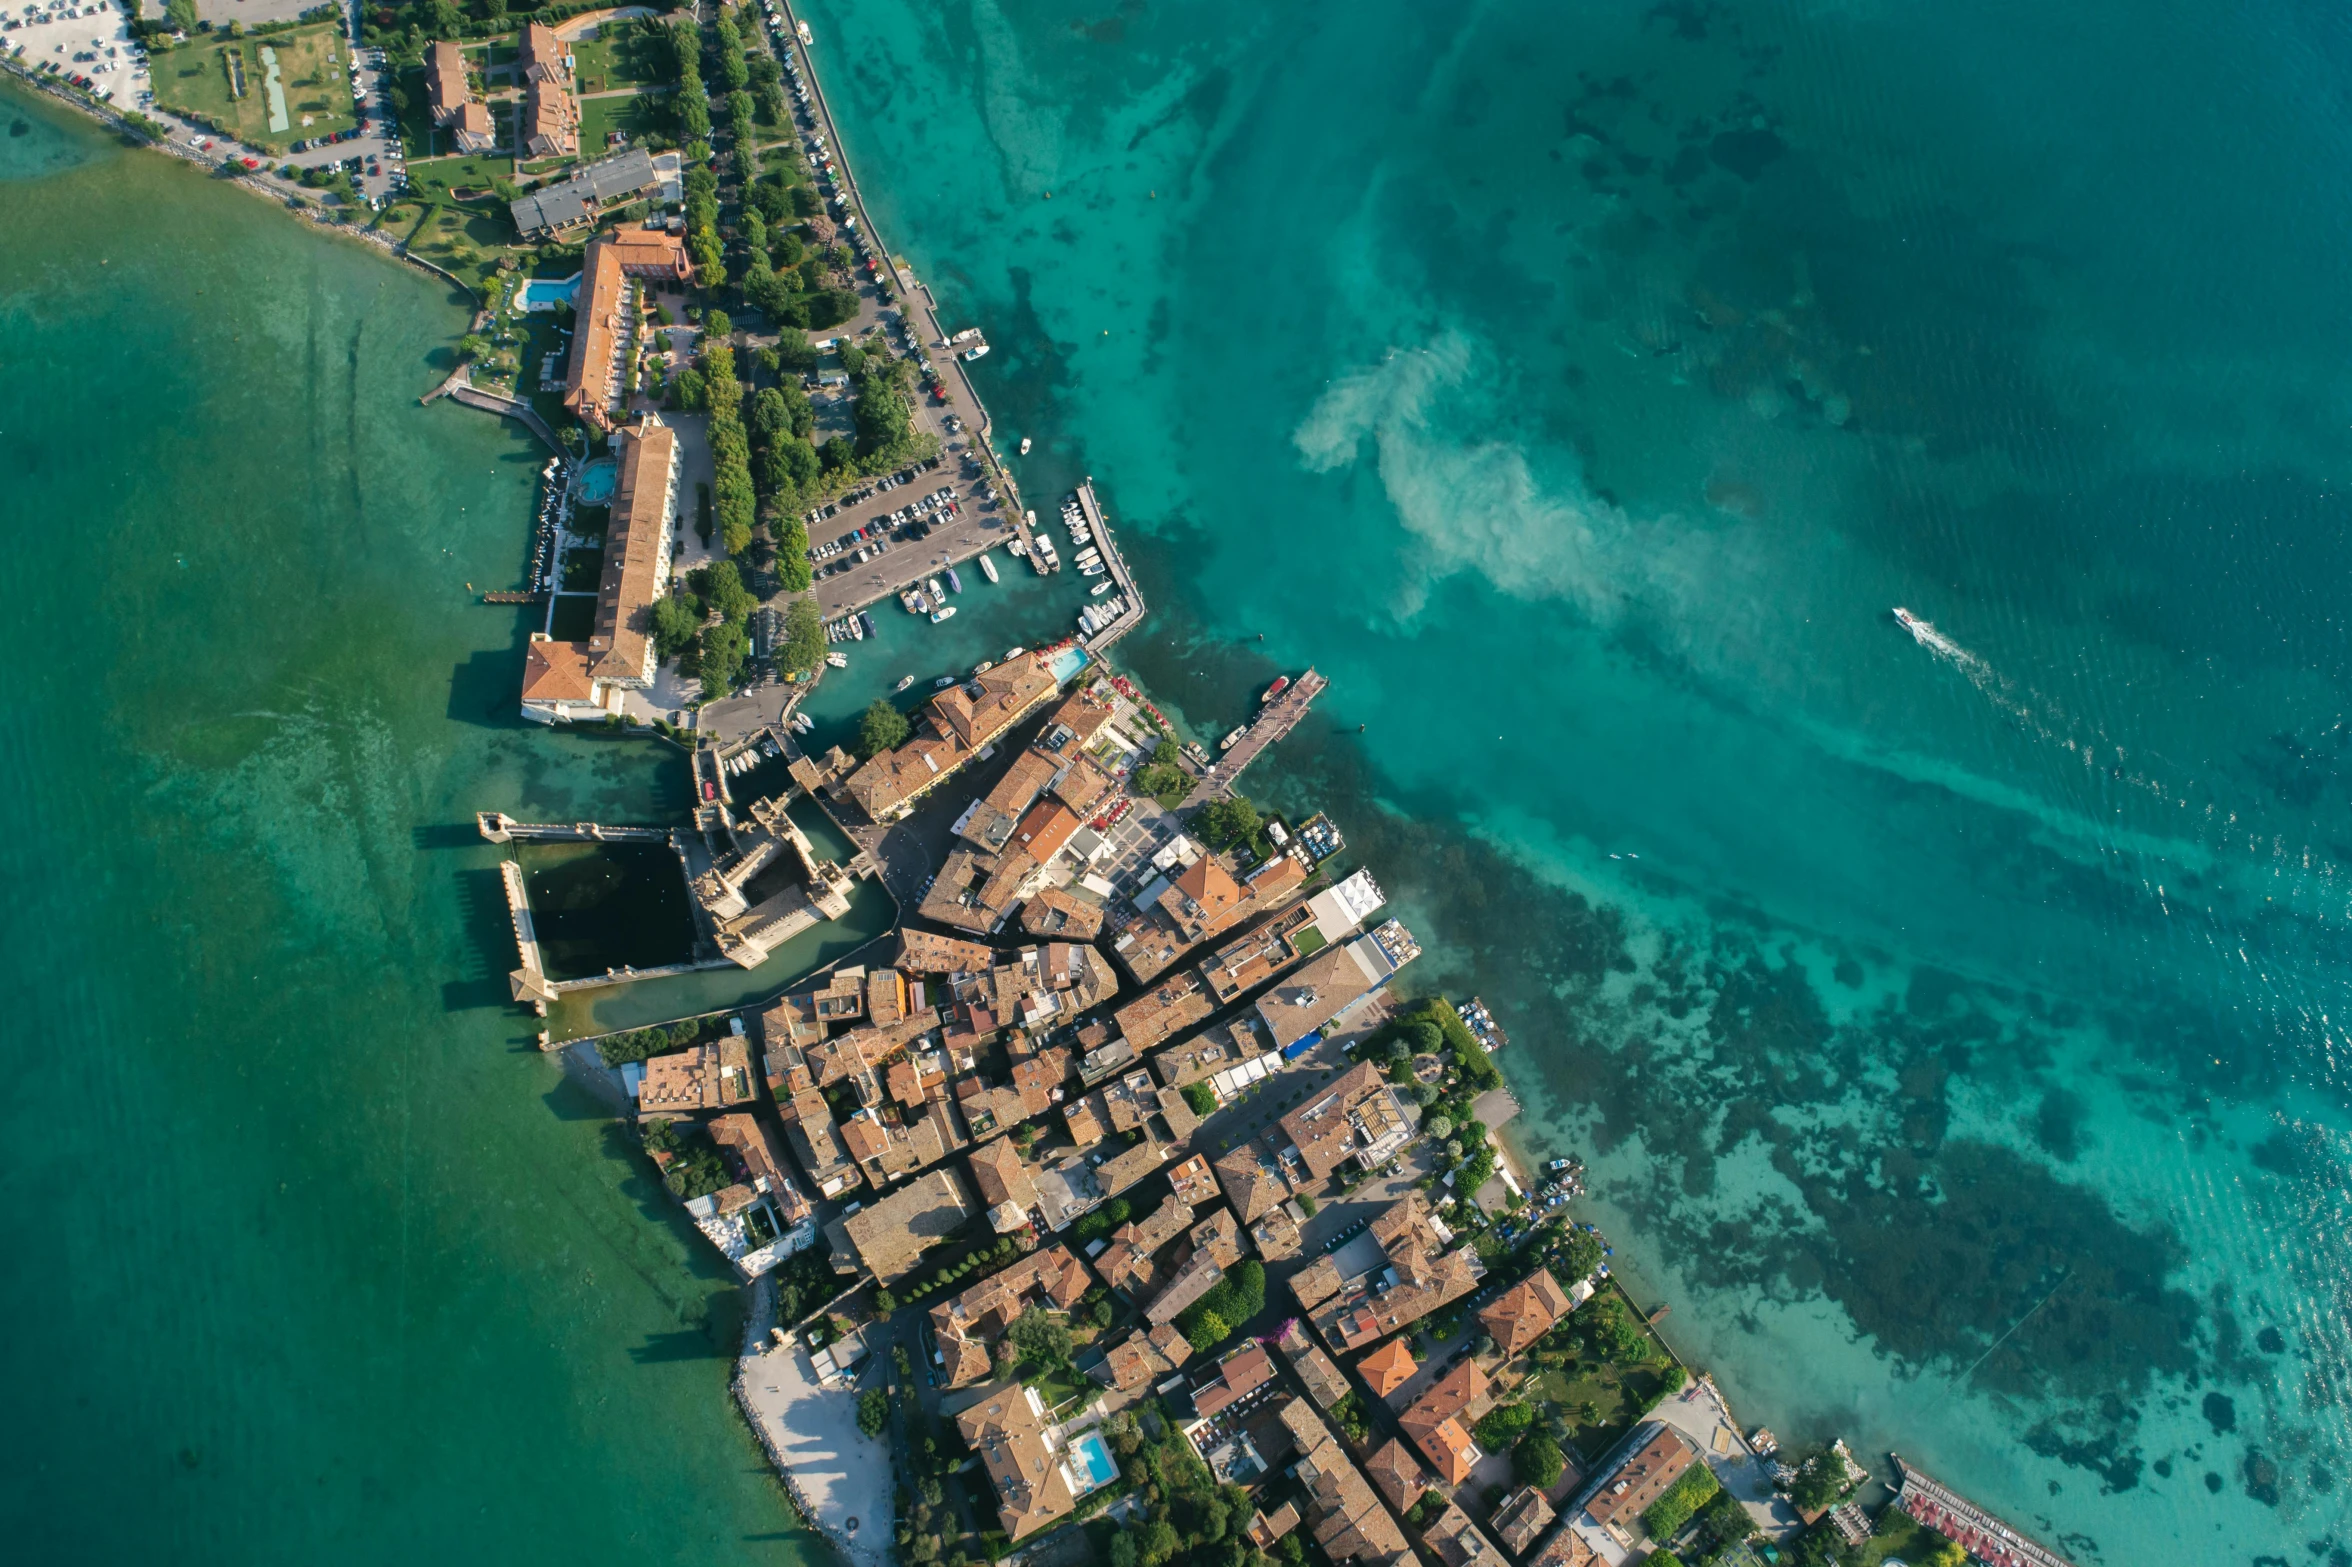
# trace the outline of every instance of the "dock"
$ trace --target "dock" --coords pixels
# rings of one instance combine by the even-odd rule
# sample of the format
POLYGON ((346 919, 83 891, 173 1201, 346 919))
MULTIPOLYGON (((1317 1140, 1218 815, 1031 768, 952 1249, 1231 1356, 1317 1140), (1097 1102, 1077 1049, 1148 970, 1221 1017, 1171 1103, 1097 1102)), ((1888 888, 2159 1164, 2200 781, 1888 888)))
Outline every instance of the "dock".
POLYGON ((485 604, 528 604, 542 602, 549 596, 545 589, 530 590, 495 590, 483 592, 480 600, 485 604))
POLYGON ((1918 1522, 1956 1542, 1976 1560, 1994 1567, 2073 1567, 2073 1563, 2005 1524, 2001 1519, 1906 1464, 1898 1455, 1891 1455, 1902 1482, 1895 1505, 1918 1522))
POLYGON ((501 812, 477 812, 477 828, 486 840, 495 843, 514 841, 631 842, 661 843, 670 841, 673 833, 667 828, 610 826, 596 823, 558 824, 536 824, 519 822, 501 812))
POLYGON ((1202 805, 1214 798, 1230 794, 1241 773, 1267 748, 1287 736, 1306 715, 1315 697, 1328 687, 1328 680, 1311 668, 1283 694, 1264 707, 1233 746, 1217 757, 1179 807, 1185 811, 1202 805))
POLYGON ((1114 643, 1140 622, 1146 609, 1145 599, 1116 545, 1094 489, 1092 478, 1088 476, 1077 489, 1076 494, 1082 515, 1112 579, 1127 602, 1128 610, 1120 618, 1083 639, 1082 644, 1090 653, 1099 657, 1114 643))

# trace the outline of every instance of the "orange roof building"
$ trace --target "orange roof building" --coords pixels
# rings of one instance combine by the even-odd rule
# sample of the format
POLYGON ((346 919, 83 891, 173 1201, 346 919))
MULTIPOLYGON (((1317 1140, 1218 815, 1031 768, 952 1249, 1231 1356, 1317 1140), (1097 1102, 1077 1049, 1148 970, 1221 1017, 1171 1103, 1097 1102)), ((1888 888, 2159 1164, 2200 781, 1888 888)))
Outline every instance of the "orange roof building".
POLYGON ((1476 1406, 1489 1392, 1489 1381, 1473 1359, 1467 1359, 1429 1388, 1399 1418, 1399 1425, 1448 1485, 1464 1484, 1482 1455, 1462 1422, 1474 1416, 1476 1406))
POLYGON ((1376 1395, 1386 1398, 1411 1378, 1417 1367, 1405 1338, 1393 1338, 1358 1362, 1357 1370, 1376 1395))
POLYGON ((603 718, 619 710, 622 692, 651 686, 657 665, 651 627, 653 608, 667 583, 671 559, 671 511, 675 498, 677 455, 673 431, 655 421, 615 432, 620 451, 619 477, 610 507, 594 632, 585 643, 559 643, 535 635, 526 656, 521 708, 525 717, 546 723, 603 718))
POLYGON ((1506 1359, 1514 1357, 1537 1341, 1572 1308, 1572 1301, 1546 1268, 1539 1271, 1494 1300, 1479 1313, 1479 1319, 1506 1359))

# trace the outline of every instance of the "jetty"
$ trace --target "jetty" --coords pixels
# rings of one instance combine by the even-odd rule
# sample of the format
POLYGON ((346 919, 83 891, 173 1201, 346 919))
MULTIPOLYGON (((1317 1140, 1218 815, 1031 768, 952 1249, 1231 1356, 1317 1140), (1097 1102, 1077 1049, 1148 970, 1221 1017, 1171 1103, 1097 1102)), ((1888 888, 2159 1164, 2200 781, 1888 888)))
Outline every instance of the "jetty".
POLYGON ((1898 1455, 1891 1455, 1902 1482, 1895 1505, 1913 1519, 1956 1542, 1975 1559, 1992 1567, 2073 1567, 2073 1563, 2006 1524, 2003 1520, 1905 1463, 1898 1455))
POLYGON ((1214 759, 1179 808, 1187 811, 1220 796, 1229 795, 1241 773, 1267 748, 1288 735, 1305 716, 1315 698, 1330 682, 1311 667, 1291 686, 1260 711, 1233 746, 1214 759))
POLYGON ((1127 603, 1126 611, 1119 618, 1082 639, 1082 644, 1092 654, 1100 656, 1121 637, 1140 623, 1146 608, 1144 596, 1117 547, 1095 492, 1092 479, 1089 475, 1077 489, 1076 494, 1082 515, 1112 579, 1127 603))
POLYGON ((469 383, 442 388, 449 398, 463 405, 515 419, 526 426, 560 457, 569 458, 570 454, 545 421, 529 403, 488 392, 469 383))
POLYGON ((530 604, 544 601, 549 595, 546 589, 527 590, 495 590, 483 592, 481 602, 488 604, 530 604))
POLYGON ((517 841, 629 842, 669 842, 674 834, 668 828, 613 826, 595 823, 555 824, 523 823, 496 811, 477 812, 477 827, 483 838, 494 843, 517 841))

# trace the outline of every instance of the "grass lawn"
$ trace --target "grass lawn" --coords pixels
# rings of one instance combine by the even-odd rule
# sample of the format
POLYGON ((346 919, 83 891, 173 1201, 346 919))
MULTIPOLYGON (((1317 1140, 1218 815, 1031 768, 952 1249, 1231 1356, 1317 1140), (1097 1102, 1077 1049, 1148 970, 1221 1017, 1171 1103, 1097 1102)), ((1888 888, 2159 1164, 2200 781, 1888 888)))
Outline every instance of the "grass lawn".
POLYGON ((580 41, 572 45, 580 91, 585 94, 623 87, 670 81, 669 47, 665 41, 649 38, 629 23, 607 24, 611 35, 580 41))
MULTIPOLYGON (((418 197, 439 203, 458 203, 457 190, 488 191, 494 179, 511 178, 512 166, 508 160, 493 156, 479 156, 411 161, 407 168, 411 190, 418 197)), ((486 196, 468 199, 486 205, 503 205, 486 196)))
POLYGON ((495 216, 465 206, 437 204, 428 219, 408 238, 410 249, 465 280, 486 296, 489 291, 487 282, 512 235, 511 226, 503 213, 495 216))
POLYGON ((1638 1421, 1644 1400, 1659 1386, 1658 1372, 1650 1366, 1630 1368, 1581 1362, 1570 1371, 1548 1369, 1525 1385, 1527 1396, 1557 1404, 1567 1422, 1571 1445, 1589 1462, 1600 1457, 1638 1421), (1588 1403, 1596 1407, 1597 1414, 1588 1420, 1579 1410, 1588 1403))
POLYGON ((153 84, 158 104, 248 143, 282 151, 295 141, 353 127, 357 121, 346 75, 348 60, 335 25, 329 22, 285 33, 234 40, 208 38, 152 55, 153 84), (290 124, 283 132, 270 131, 265 67, 260 51, 265 46, 275 51, 290 124))
POLYGON ((612 150, 608 138, 616 132, 636 141, 656 134, 669 135, 674 132, 675 117, 663 99, 639 93, 627 96, 586 99, 582 101, 581 147, 583 157, 594 161, 612 150))

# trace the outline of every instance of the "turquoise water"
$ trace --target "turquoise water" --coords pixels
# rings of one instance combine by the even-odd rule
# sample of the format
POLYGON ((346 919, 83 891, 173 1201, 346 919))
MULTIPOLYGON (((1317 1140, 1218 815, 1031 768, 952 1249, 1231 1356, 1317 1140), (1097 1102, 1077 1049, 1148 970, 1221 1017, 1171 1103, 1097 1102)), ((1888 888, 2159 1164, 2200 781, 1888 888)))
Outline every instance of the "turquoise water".
POLYGON ((611 458, 598 458, 584 465, 577 478, 576 485, 578 500, 589 505, 602 505, 609 502, 617 486, 618 462, 611 458))
POLYGON ((1085 1490, 1096 1490, 1118 1478, 1118 1468, 1099 1432, 1090 1430, 1071 1443, 1070 1451, 1077 1460, 1085 1482, 1085 1490))
POLYGON ((580 276, 576 273, 566 279, 535 278, 523 282, 517 299, 521 308, 531 311, 552 311, 557 304, 573 304, 576 300, 580 276))
POLYGON ((513 942, 477 808, 541 819, 661 820, 686 797, 683 760, 652 743, 547 733, 514 713, 527 610, 483 608, 466 585, 513 581, 525 554, 542 454, 495 420, 416 399, 444 375, 466 312, 436 284, 359 246, 308 233, 266 205, 0 89, 0 536, 15 666, 0 757, 0 971, 8 1185, 0 1304, 0 1517, 11 1562, 805 1562, 820 1559, 728 1402, 739 1292, 595 1102, 533 1048, 534 1021, 503 1004, 513 942))
POLYGON ((2344 271, 2352 27, 2312 7, 1594 5, 1076 6, 1051 0, 812 0, 815 56, 883 233, 995 351, 973 368, 1032 495, 1096 475, 1156 612, 1119 653, 1200 734, 1222 734, 1274 673, 1318 665, 1334 689, 1253 786, 1284 805, 1327 805, 1428 947, 1414 981, 1482 993, 1507 1025, 1526 1141, 1586 1151, 1623 1268, 1748 1421, 1904 1453, 2093 1562, 2324 1560, 2346 1540, 2348 1113, 2338 1020, 2352 963, 2345 460, 2352 334, 2344 271), (1932 646, 1895 627, 1899 604, 1940 628, 1932 646))

